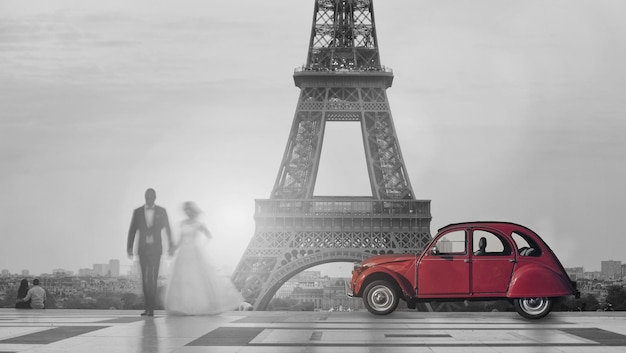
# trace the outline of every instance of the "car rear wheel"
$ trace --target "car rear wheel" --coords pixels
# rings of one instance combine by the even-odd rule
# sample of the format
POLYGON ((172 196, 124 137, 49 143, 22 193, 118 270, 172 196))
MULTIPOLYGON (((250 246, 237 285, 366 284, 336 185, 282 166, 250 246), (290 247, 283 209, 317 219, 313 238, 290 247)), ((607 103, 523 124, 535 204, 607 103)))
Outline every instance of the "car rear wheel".
POLYGON ((551 310, 553 302, 551 299, 544 297, 539 297, 535 298, 524 298, 514 299, 514 306, 517 312, 522 316, 528 319, 539 319, 544 317, 549 314, 551 310))
POLYGON ((398 292, 395 286, 386 280, 377 280, 367 285, 364 291, 363 299, 365 307, 367 308, 369 312, 378 315, 385 315, 391 313, 397 308, 399 301, 399 297, 398 292))

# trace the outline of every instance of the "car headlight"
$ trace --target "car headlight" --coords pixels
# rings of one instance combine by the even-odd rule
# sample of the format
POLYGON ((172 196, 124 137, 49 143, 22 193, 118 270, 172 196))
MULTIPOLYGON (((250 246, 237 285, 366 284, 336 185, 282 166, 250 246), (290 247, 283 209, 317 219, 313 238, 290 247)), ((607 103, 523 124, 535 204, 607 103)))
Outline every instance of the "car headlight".
POLYGON ((368 266, 361 263, 355 263, 352 272, 353 276, 357 275, 365 270, 368 266))

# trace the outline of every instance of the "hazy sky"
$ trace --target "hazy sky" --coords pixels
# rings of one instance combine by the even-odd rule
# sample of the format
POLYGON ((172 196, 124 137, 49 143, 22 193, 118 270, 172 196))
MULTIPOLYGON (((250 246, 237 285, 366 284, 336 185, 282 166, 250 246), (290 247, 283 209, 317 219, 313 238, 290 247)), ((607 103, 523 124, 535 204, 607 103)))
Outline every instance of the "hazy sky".
MULTIPOLYGON (((62 268, 74 271, 117 258, 129 264, 124 250, 132 210, 141 205, 146 187, 157 189, 157 203, 167 208, 173 224, 181 220, 180 203, 194 199, 204 211, 219 252, 217 261, 233 269, 254 233, 254 199, 269 198, 284 151, 299 94, 292 77, 294 68, 305 63, 315 0, 166 1, 0 0, 0 215, 1 219, 0 268, 16 272, 27 269, 36 274, 62 268)), ((505 220, 521 223, 539 232, 566 266, 583 266, 588 270, 599 270, 601 260, 626 260, 626 239, 619 224, 626 215, 626 95, 626 2, 621 0, 375 0, 375 15, 382 63, 394 70, 394 85, 387 92, 405 163, 417 198, 432 200, 432 233, 449 223, 471 220, 505 220)), ((317 195, 369 195, 358 124, 329 125, 316 191, 317 195), (338 136, 349 136, 341 147, 338 136)))

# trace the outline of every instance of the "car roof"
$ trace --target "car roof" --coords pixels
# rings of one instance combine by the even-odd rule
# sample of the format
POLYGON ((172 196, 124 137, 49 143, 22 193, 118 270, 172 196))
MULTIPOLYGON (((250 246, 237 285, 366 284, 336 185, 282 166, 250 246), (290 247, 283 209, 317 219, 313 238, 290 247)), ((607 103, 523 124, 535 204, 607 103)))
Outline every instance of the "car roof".
POLYGON ((455 228, 484 227, 489 227, 494 228, 506 233, 517 231, 534 239, 540 247, 543 247, 552 254, 552 258, 559 263, 562 269, 562 265, 549 246, 538 234, 529 228, 519 224, 511 222, 495 221, 471 221, 469 222, 453 223, 439 229, 438 233, 446 230, 455 228))
POLYGON ((455 223, 449 224, 439 229, 438 232, 440 232, 449 228, 464 227, 481 226, 485 226, 497 228, 514 228, 526 230, 535 235, 537 234, 527 227, 516 223, 511 222, 497 221, 469 221, 465 222, 455 223))

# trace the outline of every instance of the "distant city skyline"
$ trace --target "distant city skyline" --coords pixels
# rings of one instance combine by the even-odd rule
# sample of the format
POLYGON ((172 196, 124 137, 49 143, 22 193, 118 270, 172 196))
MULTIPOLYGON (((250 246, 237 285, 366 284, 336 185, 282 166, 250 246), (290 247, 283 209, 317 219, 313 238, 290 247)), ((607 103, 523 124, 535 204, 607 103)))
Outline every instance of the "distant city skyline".
MULTIPOLYGON (((332 263, 316 266, 308 269, 305 271, 318 271, 323 275, 333 277, 350 277, 353 263, 332 263)), ((590 268, 580 265, 563 263, 564 268, 583 268, 585 272, 603 272, 603 268, 606 266, 615 266, 608 263, 618 263, 623 266, 626 266, 626 260, 612 259, 604 259, 599 262, 597 267, 590 268)), ((70 271, 75 275, 82 269, 88 268, 84 266, 77 269, 50 268, 51 270, 38 273, 35 273, 27 269, 12 270, 7 268, 1 268, 0 271, 8 270, 9 274, 19 274, 24 271, 28 271, 28 276, 38 276, 44 274, 53 274, 55 269, 70 271)), ((119 276, 129 275, 133 269, 134 263, 129 261, 125 262, 117 259, 112 259, 109 261, 119 261, 119 276)), ((165 273, 168 269, 168 262, 172 259, 164 258, 165 265, 162 274, 167 274, 165 273)), ((234 269, 226 267, 221 270, 229 272, 234 269)), ((92 268, 101 264, 92 264, 92 268)), ((615 271, 613 268, 611 271, 615 271)))

